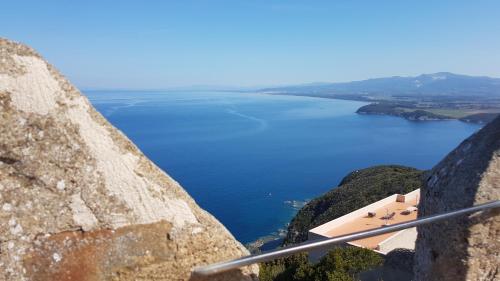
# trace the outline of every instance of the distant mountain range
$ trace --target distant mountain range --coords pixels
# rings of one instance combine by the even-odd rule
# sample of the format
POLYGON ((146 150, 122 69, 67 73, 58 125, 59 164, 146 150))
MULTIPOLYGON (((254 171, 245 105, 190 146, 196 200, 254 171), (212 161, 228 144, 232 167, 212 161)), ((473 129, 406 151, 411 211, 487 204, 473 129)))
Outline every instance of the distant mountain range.
POLYGON ((472 76, 462 75, 446 72, 441 72, 432 74, 424 74, 414 77, 405 77, 397 76, 339 83, 316 83, 261 89, 261 92, 287 94, 301 94, 322 96, 335 95, 408 95, 431 96, 451 95, 458 96, 481 96, 483 97, 500 96, 500 78, 494 78, 482 76, 472 76))

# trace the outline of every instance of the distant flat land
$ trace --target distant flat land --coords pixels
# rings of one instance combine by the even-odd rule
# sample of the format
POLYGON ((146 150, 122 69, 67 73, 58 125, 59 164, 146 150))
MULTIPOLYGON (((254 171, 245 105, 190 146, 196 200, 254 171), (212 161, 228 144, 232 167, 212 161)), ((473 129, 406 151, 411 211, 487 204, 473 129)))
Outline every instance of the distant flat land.
POLYGON ((352 100, 370 102, 370 104, 359 108, 357 113, 364 114, 393 115, 416 121, 441 120, 457 119, 465 122, 482 123, 487 123, 500 113, 500 78, 494 78, 482 76, 470 76, 444 72, 425 74, 413 77, 407 77, 397 76, 339 83, 317 83, 273 88, 261 89, 262 92, 270 94, 293 95, 352 100))
POLYGON ((359 114, 388 115, 401 117, 408 120, 417 121, 459 120, 465 122, 481 124, 487 123, 500 114, 500 98, 487 98, 480 96, 462 96, 458 97, 454 96, 394 96, 378 94, 371 95, 367 94, 322 94, 306 92, 300 93, 278 92, 267 93, 267 94, 305 96, 334 99, 361 101, 369 102, 370 104, 360 107, 356 112, 359 114))
POLYGON ((356 100, 361 100, 370 101, 371 103, 358 109, 356 113, 365 114, 388 115, 397 116, 416 121, 442 120, 457 119, 465 122, 480 123, 486 123, 490 121, 500 113, 500 100, 474 97, 462 98, 449 97, 445 98, 443 97, 435 98, 431 97, 415 98, 407 98, 403 100, 396 98, 387 98, 377 99, 377 97, 357 97, 356 100))

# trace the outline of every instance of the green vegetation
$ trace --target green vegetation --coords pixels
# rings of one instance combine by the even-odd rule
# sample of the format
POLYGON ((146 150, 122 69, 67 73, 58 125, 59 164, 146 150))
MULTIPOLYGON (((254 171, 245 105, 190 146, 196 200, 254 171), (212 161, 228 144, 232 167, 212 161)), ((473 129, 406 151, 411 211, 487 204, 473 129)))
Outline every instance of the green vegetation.
POLYGON ((355 247, 345 247, 341 248, 336 248, 331 251, 316 264, 308 263, 307 254, 300 254, 290 257, 284 258, 270 262, 260 264, 260 272, 259 277, 261 281, 321 281, 325 280, 330 281, 344 281, 357 280, 356 276, 361 272, 381 265, 383 264, 383 258, 378 254, 372 251, 355 247))
MULTIPOLYGON (((409 120, 421 121, 428 120, 440 120, 453 119, 458 118, 453 116, 441 114, 436 112, 446 112, 443 110, 429 109, 422 110, 417 107, 406 105, 406 106, 398 103, 384 102, 376 102, 378 103, 373 103, 363 106, 357 110, 357 113, 366 114, 389 115, 397 116, 402 117, 409 120)), ((452 110, 447 110, 447 113, 452 110)))
POLYGON ((292 244, 306 241, 308 230, 322 224, 391 195, 396 193, 403 194, 410 192, 421 187, 422 183, 421 179, 423 172, 416 169, 402 166, 392 165, 386 166, 377 166, 352 172, 343 179, 338 187, 311 201, 307 205, 302 208, 292 220, 288 228, 288 232, 284 244, 292 244))
MULTIPOLYGON (((308 230, 386 197, 396 193, 405 194, 421 187, 423 171, 408 167, 393 165, 377 166, 351 172, 341 181, 338 187, 315 199, 306 204, 291 221, 284 244, 293 244, 307 240, 308 230)), ((361 248, 348 246, 333 249, 316 264, 309 263, 307 254, 301 254, 261 264, 259 278, 263 281, 318 281, 322 280, 337 281, 357 280, 359 273, 384 265, 398 264, 395 268, 402 268, 411 274, 411 253, 398 252, 393 255, 389 254, 385 262, 383 257, 373 251, 361 248), (400 266, 401 262, 410 264, 404 268, 400 266)))
POLYGON ((471 111, 460 109, 436 109, 432 108, 430 109, 426 109, 426 111, 436 114, 445 116, 456 119, 461 118, 466 116, 471 115, 471 111))
POLYGON ((488 108, 493 106, 482 103, 473 104, 470 102, 459 102, 455 103, 442 101, 440 102, 428 102, 420 103, 415 101, 409 102, 383 101, 378 99, 378 101, 361 107, 357 111, 357 113, 365 114, 386 115, 399 116, 411 120, 419 121, 432 120, 438 120, 457 119, 465 122, 480 123, 487 123, 495 118, 500 113, 500 108, 488 108))

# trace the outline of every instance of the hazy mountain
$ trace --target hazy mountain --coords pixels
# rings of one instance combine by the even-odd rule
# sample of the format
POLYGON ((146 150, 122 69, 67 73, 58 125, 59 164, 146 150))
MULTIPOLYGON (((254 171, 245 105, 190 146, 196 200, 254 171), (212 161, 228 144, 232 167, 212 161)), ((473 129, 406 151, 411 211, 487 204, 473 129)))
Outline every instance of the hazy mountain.
POLYGON ((300 85, 261 89, 262 92, 297 94, 334 95, 366 94, 379 95, 444 95, 473 96, 500 96, 500 78, 495 78, 480 76, 471 76, 455 74, 447 72, 440 72, 432 74, 424 74, 414 77, 405 77, 397 76, 340 83, 316 83, 300 85))

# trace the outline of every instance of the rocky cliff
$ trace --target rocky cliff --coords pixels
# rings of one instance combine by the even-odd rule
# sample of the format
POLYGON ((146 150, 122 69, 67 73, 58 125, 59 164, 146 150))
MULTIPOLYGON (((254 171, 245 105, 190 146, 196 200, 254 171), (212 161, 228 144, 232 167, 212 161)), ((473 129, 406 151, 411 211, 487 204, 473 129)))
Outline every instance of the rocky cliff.
MULTIPOLYGON (((445 222, 422 226, 418 227, 418 237, 416 247, 414 272, 417 280, 500 280, 500 210, 491 210, 483 213, 451 220, 445 222)), ((421 191, 421 200, 419 208, 419 215, 424 216, 459 209, 486 202, 500 199, 500 116, 476 133, 468 138, 438 164, 430 172, 421 191)))
MULTIPOLYGON (((4 39, 0 40, 0 280, 194 280, 190 272, 196 266, 241 256, 247 252, 217 220, 200 208, 181 186, 151 162, 120 132, 106 121, 90 104, 84 96, 49 64, 30 48, 4 39)), ((256 278, 257 268, 252 267, 214 277, 213 280, 251 280, 256 278)))

